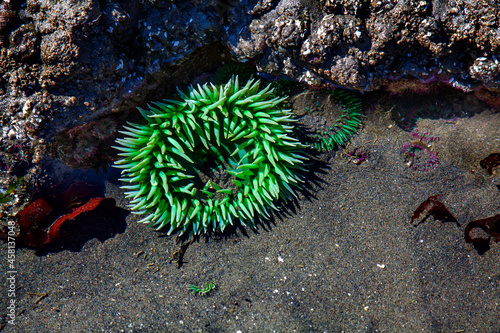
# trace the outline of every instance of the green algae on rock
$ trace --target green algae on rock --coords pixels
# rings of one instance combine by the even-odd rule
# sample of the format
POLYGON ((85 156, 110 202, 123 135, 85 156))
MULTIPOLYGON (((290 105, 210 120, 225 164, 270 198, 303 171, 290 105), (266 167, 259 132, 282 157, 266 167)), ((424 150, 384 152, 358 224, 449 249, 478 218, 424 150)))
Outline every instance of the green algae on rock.
POLYGON ((116 140, 122 159, 115 163, 115 167, 122 168, 123 181, 130 184, 123 186, 131 200, 130 207, 134 213, 147 215, 140 221, 158 229, 168 228, 168 234, 174 232, 198 234, 213 231, 223 231, 226 226, 237 222, 253 227, 258 216, 269 218, 279 200, 287 201, 296 195, 294 188, 300 188, 303 181, 302 175, 304 156, 301 150, 306 147, 290 136, 293 120, 291 111, 279 108, 285 98, 272 97, 270 86, 260 90, 260 81, 250 80, 241 88, 237 77, 222 85, 205 84, 196 88, 190 87, 187 95, 180 91, 180 99, 151 103, 148 110, 138 109, 147 121, 144 125, 130 123, 121 133, 126 137, 116 140))

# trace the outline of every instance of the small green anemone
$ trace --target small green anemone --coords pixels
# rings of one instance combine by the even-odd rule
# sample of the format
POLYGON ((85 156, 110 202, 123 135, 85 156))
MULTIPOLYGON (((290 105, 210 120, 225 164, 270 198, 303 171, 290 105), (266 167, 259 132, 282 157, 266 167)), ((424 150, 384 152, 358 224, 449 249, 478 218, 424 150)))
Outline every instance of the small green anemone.
POLYGON ((340 146, 348 143, 353 135, 362 127, 361 119, 362 115, 361 100, 352 93, 350 93, 344 90, 333 90, 329 93, 341 103, 343 109, 342 114, 335 122, 332 127, 316 133, 317 137, 309 146, 319 151, 325 151, 332 150, 340 146))
POLYGON ((305 157, 301 150, 306 147, 290 136, 292 129, 292 113, 279 107, 285 98, 272 97, 270 86, 260 90, 260 81, 249 80, 244 87, 240 87, 237 76, 225 84, 217 86, 207 84, 190 88, 187 94, 180 92, 180 100, 166 100, 162 103, 156 102, 146 110, 138 108, 148 123, 143 125, 131 123, 124 127, 127 131, 119 131, 126 137, 116 140, 122 159, 115 162, 115 167, 122 168, 122 182, 131 183, 121 187, 127 190, 126 194, 131 200, 129 206, 134 213, 147 215, 140 221, 159 229, 168 229, 169 234, 174 232, 198 234, 210 231, 223 231, 227 225, 238 222, 253 227, 258 216, 270 217, 280 199, 286 201, 296 196, 295 189, 300 188, 303 182, 302 170, 305 157))

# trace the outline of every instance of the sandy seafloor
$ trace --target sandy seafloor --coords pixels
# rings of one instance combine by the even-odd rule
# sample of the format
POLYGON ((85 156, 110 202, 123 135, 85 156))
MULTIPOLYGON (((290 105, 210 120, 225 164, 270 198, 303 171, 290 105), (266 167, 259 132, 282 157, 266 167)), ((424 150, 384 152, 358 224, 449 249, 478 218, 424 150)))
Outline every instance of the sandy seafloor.
MULTIPOLYGON (((464 228, 469 221, 500 214, 500 169, 492 176, 479 166, 479 161, 491 153, 500 153, 500 115, 468 95, 447 93, 428 96, 385 98, 383 107, 373 107, 380 96, 363 97, 366 113, 363 128, 346 149, 358 147, 369 153, 369 160, 359 165, 350 162, 341 150, 318 155, 320 162, 311 166, 306 189, 288 213, 254 230, 240 229, 222 237, 202 237, 187 248, 181 269, 170 259, 179 247, 174 236, 167 236, 137 223, 138 216, 125 213, 116 217, 115 225, 127 224, 103 243, 95 238, 87 241, 79 251, 64 250, 43 254, 27 249, 17 249, 16 327, 3 323, 3 332, 318 332, 500 332, 500 243, 490 242, 491 248, 482 255, 464 241, 464 228), (433 148, 438 151, 441 164, 430 171, 413 171, 406 165, 400 147, 413 139, 397 122, 405 111, 438 102, 458 116, 451 123, 441 119, 420 119, 417 124, 419 129, 440 137, 433 148), (443 223, 430 218, 416 227, 410 224, 411 215, 421 202, 435 194, 444 194, 443 201, 461 224, 443 223), (195 295, 186 288, 190 284, 200 285, 208 282, 215 282, 218 288, 206 297, 195 295), (48 294, 38 301, 40 293, 48 294)), ((115 198, 119 206, 125 208, 127 203, 117 181, 106 181, 106 196, 115 198)), ((112 223, 106 219, 100 223, 112 223)))

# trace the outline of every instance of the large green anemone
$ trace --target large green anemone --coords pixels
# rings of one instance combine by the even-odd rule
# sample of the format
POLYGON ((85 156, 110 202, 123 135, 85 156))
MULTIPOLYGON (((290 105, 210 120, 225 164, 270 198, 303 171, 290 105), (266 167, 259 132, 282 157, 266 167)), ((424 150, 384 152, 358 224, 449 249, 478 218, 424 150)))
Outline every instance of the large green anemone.
POLYGON ((249 80, 244 87, 240 87, 237 76, 225 84, 217 86, 207 84, 189 89, 187 94, 180 92, 180 99, 152 103, 148 110, 138 109, 147 121, 145 125, 130 123, 121 133, 126 137, 116 140, 122 159, 116 162, 115 166, 122 169, 122 181, 129 183, 125 186, 127 197, 131 198, 130 207, 134 213, 147 215, 140 221, 159 229, 168 229, 168 233, 179 230, 181 234, 187 233, 197 234, 209 231, 223 231, 227 225, 240 221, 244 225, 254 226, 257 217, 261 215, 267 218, 277 209, 276 202, 281 199, 285 201, 295 196, 295 188, 299 188, 303 182, 301 173, 304 156, 302 152, 303 145, 290 136, 293 121, 291 111, 279 108, 285 98, 270 98, 272 91, 269 86, 259 91, 260 81, 249 80))

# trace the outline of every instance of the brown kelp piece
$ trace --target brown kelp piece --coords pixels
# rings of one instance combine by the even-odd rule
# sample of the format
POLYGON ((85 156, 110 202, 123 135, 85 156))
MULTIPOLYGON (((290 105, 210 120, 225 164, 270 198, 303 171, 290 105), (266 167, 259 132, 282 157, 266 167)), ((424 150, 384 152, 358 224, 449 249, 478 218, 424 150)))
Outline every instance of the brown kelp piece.
POLYGON ((500 214, 496 215, 488 218, 472 221, 466 226, 464 234, 465 234, 465 239, 467 243, 481 244, 488 243, 491 236, 496 243, 500 242, 500 214), (488 238, 480 237, 471 237, 471 231, 476 228, 479 228, 488 234, 489 236, 488 238))
POLYGON ((449 211, 445 206, 445 205, 438 200, 438 196, 439 197, 443 195, 435 195, 430 197, 419 206, 414 212, 411 221, 412 225, 416 226, 425 220, 427 217, 433 215, 434 219, 439 220, 443 222, 454 222, 460 225, 456 219, 449 211))
POLYGON ((489 174, 492 175, 493 173, 493 168, 500 166, 500 153, 492 153, 482 160, 480 162, 480 166, 485 169, 486 169, 489 174))

